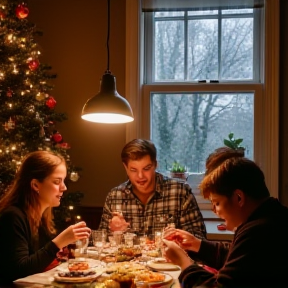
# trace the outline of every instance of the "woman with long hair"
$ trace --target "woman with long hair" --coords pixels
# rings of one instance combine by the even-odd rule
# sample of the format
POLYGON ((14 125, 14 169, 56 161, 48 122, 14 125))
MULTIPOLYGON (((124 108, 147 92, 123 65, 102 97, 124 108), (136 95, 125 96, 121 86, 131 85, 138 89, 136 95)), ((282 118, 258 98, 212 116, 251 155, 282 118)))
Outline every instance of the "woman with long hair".
POLYGON ((0 199, 0 248, 0 284, 9 283, 19 278, 25 277, 32 274, 43 272, 48 265, 55 259, 58 251, 69 244, 81 239, 89 237, 91 231, 83 221, 70 226, 58 235, 54 226, 52 208, 60 205, 61 198, 64 192, 67 188, 64 182, 67 172, 66 164, 64 159, 61 155, 48 151, 36 151, 27 155, 23 161, 8 192, 0 199))

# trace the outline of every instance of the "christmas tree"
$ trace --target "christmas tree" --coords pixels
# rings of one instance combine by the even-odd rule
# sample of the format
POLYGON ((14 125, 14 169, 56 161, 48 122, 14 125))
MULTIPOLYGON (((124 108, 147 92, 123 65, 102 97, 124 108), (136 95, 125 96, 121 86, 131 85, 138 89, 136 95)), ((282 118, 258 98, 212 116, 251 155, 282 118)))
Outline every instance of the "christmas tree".
POLYGON ((0 125, 0 197, 7 191, 24 156, 28 153, 37 150, 52 150, 61 154, 66 160, 68 168, 67 175, 67 185, 68 189, 61 201, 61 206, 54 209, 56 224, 60 230, 75 216, 73 207, 79 204, 83 196, 82 192, 69 192, 70 182, 78 181, 80 168, 73 165, 67 152, 69 144, 63 140, 61 133, 56 129, 56 123, 67 119, 65 113, 60 113, 55 111, 56 101, 51 94, 53 87, 52 81, 56 76, 52 71, 50 66, 41 62, 41 52, 35 40, 38 36, 42 36, 42 31, 38 31, 35 24, 29 22, 29 8, 26 3, 18 0, 0 0, 0 125))

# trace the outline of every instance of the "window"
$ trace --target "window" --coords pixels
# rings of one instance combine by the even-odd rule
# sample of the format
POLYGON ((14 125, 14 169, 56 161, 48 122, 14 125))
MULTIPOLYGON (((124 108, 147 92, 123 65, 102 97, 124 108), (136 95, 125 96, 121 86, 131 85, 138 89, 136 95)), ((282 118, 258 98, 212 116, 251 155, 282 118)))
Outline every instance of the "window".
POLYGON ((127 64, 126 95, 139 92, 140 97, 131 98, 136 120, 131 127, 127 127, 127 140, 137 137, 152 139, 158 150, 159 170, 165 172, 175 159, 185 164, 190 172, 200 172, 204 170, 205 159, 216 147, 223 146, 223 140, 232 131, 237 138, 243 138, 247 156, 257 162, 265 173, 267 183, 272 195, 278 197, 278 91, 277 68, 278 58, 277 17, 280 2, 271 0, 261 1, 232 1, 233 7, 224 6, 227 1, 216 1, 223 6, 213 7, 203 7, 210 0, 196 1, 160 1, 142 1, 155 7, 144 7, 148 12, 141 12, 140 4, 127 0, 127 18, 138 8, 138 13, 134 14, 134 26, 127 20, 127 64), (169 3, 163 11, 157 3, 169 3), (248 2, 253 5, 243 7, 239 4, 248 2), (132 45, 133 34, 139 40, 132 45), (131 85, 131 77, 135 79, 138 84, 131 85), (137 55, 132 53, 132 47, 137 51, 137 55), (201 3, 201 7, 194 4, 201 3), (269 20, 269 26, 265 25, 269 20))

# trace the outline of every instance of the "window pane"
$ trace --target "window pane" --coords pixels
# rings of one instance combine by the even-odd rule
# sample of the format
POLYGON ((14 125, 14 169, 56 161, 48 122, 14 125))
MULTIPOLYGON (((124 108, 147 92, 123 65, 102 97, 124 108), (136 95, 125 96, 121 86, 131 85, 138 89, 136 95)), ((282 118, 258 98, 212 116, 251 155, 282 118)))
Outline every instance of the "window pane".
POLYGON ((189 21, 188 36, 188 80, 198 80, 215 79, 219 79, 218 74, 218 21, 214 19, 204 20, 193 20, 189 21))
POLYGON ((180 80, 184 81, 184 25, 183 21, 162 21, 156 22, 155 33, 155 81, 180 80))
POLYGON ((237 79, 253 79, 253 18, 229 18, 222 20, 223 32, 222 36, 221 65, 221 79, 230 79, 228 80, 237 79))
POLYGON ((166 172, 175 160, 187 166, 189 172, 201 172, 205 171, 205 159, 214 149, 224 145, 223 142, 224 138, 228 138, 228 133, 233 132, 236 138, 243 138, 243 145, 246 149, 246 157, 253 159, 253 143, 254 93, 242 93, 238 94, 226 93, 209 94, 205 93, 167 94, 151 93, 151 114, 150 129, 151 133, 150 137, 157 147, 158 155, 158 169, 162 172, 166 172))

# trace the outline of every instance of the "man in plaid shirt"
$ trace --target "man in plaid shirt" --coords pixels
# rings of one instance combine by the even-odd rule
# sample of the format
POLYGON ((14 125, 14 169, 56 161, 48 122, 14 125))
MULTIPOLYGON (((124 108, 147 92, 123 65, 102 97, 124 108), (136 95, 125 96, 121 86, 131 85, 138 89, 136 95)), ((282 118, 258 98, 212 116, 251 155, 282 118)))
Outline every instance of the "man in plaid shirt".
POLYGON ((157 164, 157 153, 155 145, 150 140, 134 139, 125 145, 121 154, 122 161, 129 180, 112 189, 108 194, 104 205, 103 212, 99 229, 109 229, 109 225, 115 211, 121 211, 124 218, 129 224, 130 231, 139 234, 154 234, 155 231, 162 231, 169 223, 173 222, 176 228, 185 230, 202 239, 206 237, 206 230, 203 219, 196 200, 188 183, 182 180, 172 179, 156 172, 157 164))

